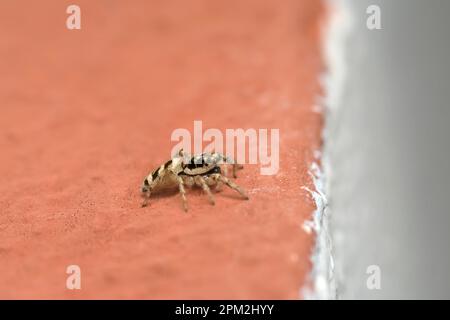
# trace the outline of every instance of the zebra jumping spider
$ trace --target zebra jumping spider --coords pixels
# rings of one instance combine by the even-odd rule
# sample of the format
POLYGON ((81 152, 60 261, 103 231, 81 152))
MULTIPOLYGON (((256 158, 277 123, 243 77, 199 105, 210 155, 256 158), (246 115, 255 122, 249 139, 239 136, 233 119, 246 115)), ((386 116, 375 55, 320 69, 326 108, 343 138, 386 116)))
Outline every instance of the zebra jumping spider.
POLYGON ((231 164, 233 168, 233 177, 236 178, 236 171, 242 167, 222 154, 214 152, 201 154, 196 156, 187 156, 181 149, 177 155, 156 169, 145 178, 141 190, 144 200, 141 207, 147 206, 151 193, 178 186, 179 192, 181 196, 184 210, 188 211, 185 187, 200 186, 207 195, 211 204, 214 205, 215 201, 210 189, 210 186, 218 187, 223 183, 241 194, 246 199, 250 199, 242 188, 226 177, 227 175, 227 166, 223 166, 224 170, 223 175, 220 164, 231 164))

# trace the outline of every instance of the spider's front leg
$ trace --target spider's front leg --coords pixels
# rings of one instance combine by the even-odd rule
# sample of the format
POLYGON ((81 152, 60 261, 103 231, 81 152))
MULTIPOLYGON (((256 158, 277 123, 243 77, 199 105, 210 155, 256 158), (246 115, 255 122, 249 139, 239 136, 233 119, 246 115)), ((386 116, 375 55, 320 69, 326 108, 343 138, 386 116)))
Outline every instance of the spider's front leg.
POLYGON ((179 188, 179 192, 181 196, 182 200, 183 208, 186 213, 188 210, 186 195, 185 187, 184 186, 184 182, 182 178, 183 177, 177 176, 177 180, 179 188))
POLYGON ((232 181, 226 177, 220 174, 221 173, 215 173, 217 174, 212 174, 211 177, 217 181, 223 182, 224 183, 229 187, 238 192, 247 200, 249 199, 248 195, 246 193, 242 188, 232 181))
POLYGON ((150 190, 142 194, 142 195, 144 198, 143 202, 141 206, 144 207, 146 207, 148 205, 148 201, 149 201, 151 195, 151 191, 150 190))
POLYGON ((223 166, 224 170, 224 175, 225 177, 229 175, 228 174, 227 164, 232 165, 232 170, 233 178, 237 178, 237 170, 243 169, 243 165, 237 163, 236 160, 224 155, 221 155, 221 160, 225 165, 223 166))
POLYGON ((201 176, 196 176, 195 179, 197 184, 202 187, 203 191, 208 195, 209 201, 211 205, 215 205, 215 201, 210 189, 207 183, 203 177, 201 176))

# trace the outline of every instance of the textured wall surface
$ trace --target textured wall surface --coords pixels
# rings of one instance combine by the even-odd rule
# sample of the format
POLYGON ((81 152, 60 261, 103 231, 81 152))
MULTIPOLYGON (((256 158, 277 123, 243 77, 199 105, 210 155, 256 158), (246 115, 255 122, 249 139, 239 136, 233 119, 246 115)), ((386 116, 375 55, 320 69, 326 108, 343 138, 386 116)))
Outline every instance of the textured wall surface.
POLYGON ((321 1, 252 1, 173 0, 167 1, 77 1, 82 13, 81 30, 66 30, 66 1, 0 1, 0 112, 0 175, 3 181, 0 185, 0 298, 276 298, 297 299, 311 269, 310 256, 315 235, 302 230, 302 223, 311 217, 314 207, 313 199, 302 187, 314 187, 308 171, 320 146, 323 115, 315 106, 320 90, 319 75, 323 67, 320 52, 320 24, 324 11, 321 1), (279 170, 275 175, 260 175, 260 165, 247 165, 238 174, 237 183, 247 190, 251 200, 246 201, 228 188, 216 194, 216 206, 211 206, 200 190, 187 190, 189 213, 183 212, 178 192, 152 197, 149 207, 141 208, 140 188, 145 175, 170 158, 172 146, 171 133, 178 128, 193 129, 193 120, 202 120, 204 129, 280 129, 279 170), (80 265, 82 276, 81 291, 66 290, 66 267, 72 264, 80 265))

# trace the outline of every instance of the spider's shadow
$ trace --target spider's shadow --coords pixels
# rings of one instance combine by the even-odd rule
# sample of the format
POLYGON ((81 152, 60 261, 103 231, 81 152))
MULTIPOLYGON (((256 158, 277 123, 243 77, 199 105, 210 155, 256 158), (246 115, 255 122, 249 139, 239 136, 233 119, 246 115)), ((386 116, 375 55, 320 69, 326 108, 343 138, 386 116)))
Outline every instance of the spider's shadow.
POLYGON ((157 192, 153 192, 151 195, 151 198, 155 199, 171 197, 175 195, 179 194, 179 190, 176 188, 172 188, 174 189, 169 189, 161 190, 157 192))
POLYGON ((228 198, 236 200, 242 200, 243 197, 235 191, 230 189, 231 190, 227 190, 224 188, 223 190, 219 190, 212 193, 215 195, 218 194, 222 197, 228 198))
MULTIPOLYGON (((234 199, 243 199, 240 195, 232 190, 226 190, 225 186, 220 189, 211 188, 211 192, 216 198, 217 196, 222 197, 234 199)), ((151 198, 155 199, 171 197, 179 195, 179 188, 174 188, 170 189, 161 190, 157 192, 151 194, 151 198)), ((186 189, 186 196, 189 197, 190 195, 201 196, 206 196, 205 192, 199 187, 190 187, 186 189)))

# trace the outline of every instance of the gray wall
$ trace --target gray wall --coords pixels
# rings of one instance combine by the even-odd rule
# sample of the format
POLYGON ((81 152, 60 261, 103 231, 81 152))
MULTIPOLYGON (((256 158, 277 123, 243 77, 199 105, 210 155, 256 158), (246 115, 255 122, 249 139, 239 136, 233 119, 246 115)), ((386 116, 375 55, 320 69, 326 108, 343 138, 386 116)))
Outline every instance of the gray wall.
POLYGON ((450 211, 448 203, 450 196, 450 67, 450 1, 392 0, 377 1, 347 0, 356 19, 346 44, 347 79, 343 99, 328 112, 325 153, 330 169, 328 191, 338 293, 338 298, 450 298, 450 211), (371 3, 381 6, 382 29, 371 31, 366 28, 366 9, 371 3), (381 290, 368 290, 366 269, 369 265, 378 265, 381 269, 381 290))

